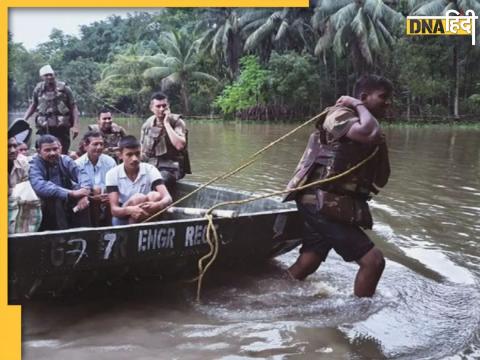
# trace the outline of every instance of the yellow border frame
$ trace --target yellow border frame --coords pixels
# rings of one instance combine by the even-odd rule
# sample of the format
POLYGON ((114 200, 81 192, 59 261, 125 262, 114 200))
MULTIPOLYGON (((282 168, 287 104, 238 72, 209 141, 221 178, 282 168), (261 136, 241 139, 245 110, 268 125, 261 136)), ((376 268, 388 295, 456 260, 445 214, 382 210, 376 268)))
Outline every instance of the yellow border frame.
MULTIPOLYGON (((0 72, 1 95, 4 100, 0 102, 0 111, 8 120, 8 85, 7 81, 8 55, 8 44, 7 40, 8 26, 8 14, 9 8, 33 7, 54 8, 70 8, 99 7, 112 8, 133 7, 137 8, 178 7, 308 7, 308 0, 183 0, 174 0, 170 2, 150 0, 138 0, 134 5, 132 0, 118 0, 114 2, 110 0, 93 0, 73 1, 68 5, 62 0, 44 0, 40 7, 31 0, 5 0, 0 3, 0 29, 2 29, 3 39, 0 44, 0 54, 4 70, 0 72)), ((0 221, 0 230, 3 235, 0 250, 0 360, 21 360, 21 306, 8 306, 8 254, 7 249, 8 245, 7 224, 7 186, 5 182, 0 191, 0 200, 4 205, 4 211, 0 221)), ((0 161, 0 174, 7 174, 6 160, 7 156, 7 147, 3 146, 1 151, 4 161, 0 161)), ((7 131, 8 121, 5 120, 0 137, 0 144, 7 144, 7 131)))

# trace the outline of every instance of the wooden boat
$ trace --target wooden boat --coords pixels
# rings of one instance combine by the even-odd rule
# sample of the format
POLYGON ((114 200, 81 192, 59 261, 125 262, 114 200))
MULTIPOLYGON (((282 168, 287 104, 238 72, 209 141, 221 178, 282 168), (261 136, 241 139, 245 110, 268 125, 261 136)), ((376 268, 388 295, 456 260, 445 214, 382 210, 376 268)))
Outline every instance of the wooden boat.
MULTIPOLYGON (((207 187, 181 203, 158 221, 149 223, 96 228, 77 228, 68 230, 18 234, 9 235, 9 298, 11 302, 20 302, 37 294, 58 295, 71 291, 87 288, 90 284, 118 280, 125 276, 142 277, 152 275, 167 278, 183 278, 196 275, 198 259, 210 250, 206 240, 207 221, 202 215, 204 210, 219 202, 249 198, 254 194, 217 187, 207 187)), ((290 250, 299 244, 300 232, 300 221, 295 204, 282 202, 277 199, 264 199, 237 206, 228 206, 216 211, 214 223, 220 240, 219 251, 215 266, 234 266, 264 261, 290 250)), ((199 184, 179 182, 173 196, 175 200, 197 188, 199 184)))

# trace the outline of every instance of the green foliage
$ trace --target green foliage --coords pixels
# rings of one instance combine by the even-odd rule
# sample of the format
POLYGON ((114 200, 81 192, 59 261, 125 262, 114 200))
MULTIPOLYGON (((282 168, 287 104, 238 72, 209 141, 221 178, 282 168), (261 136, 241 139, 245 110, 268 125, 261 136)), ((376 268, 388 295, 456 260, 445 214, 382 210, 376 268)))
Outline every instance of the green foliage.
POLYGON ((258 119, 299 118, 317 113, 321 108, 332 104, 338 96, 351 93, 356 78, 365 71, 378 73, 392 79, 395 91, 393 115, 400 117, 410 116, 420 118, 435 114, 446 116, 479 113, 480 50, 470 45, 469 37, 405 37, 403 16, 409 13, 436 15, 448 8, 463 10, 470 7, 480 13, 480 0, 458 1, 419 0, 399 1, 353 0, 324 0, 313 2, 309 8, 296 9, 292 8, 258 9, 233 8, 159 9, 153 12, 134 12, 123 18, 115 16, 81 27, 80 37, 69 36, 57 29, 53 30, 48 40, 31 52, 8 37, 9 54, 8 83, 10 109, 25 110, 38 79, 38 68, 49 62, 60 79, 70 84, 82 112, 93 112, 97 106, 110 105, 124 112, 142 114, 148 112, 148 100, 152 91, 163 89, 167 93, 175 111, 198 115, 211 113, 215 104, 215 110, 225 114, 258 119))
POLYGON ((9 97, 8 101, 10 109, 21 108, 26 108, 29 103, 29 98, 31 95, 35 86, 40 80, 38 73, 38 69, 45 64, 44 59, 37 54, 28 52, 22 44, 14 43, 9 35, 8 50, 9 50, 8 55, 9 60, 8 75, 9 97))
POLYGON ((95 113, 98 106, 98 100, 91 96, 95 89, 95 85, 100 79, 100 73, 101 73, 99 65, 95 62, 89 59, 81 59, 80 59, 67 63, 63 69, 62 74, 62 79, 72 88, 78 107, 81 112, 95 113))
POLYGON ((216 78, 208 73, 199 71, 199 62, 200 50, 199 46, 200 42, 195 35, 184 30, 166 32, 162 33, 159 39, 159 43, 161 52, 147 59, 150 65, 143 73, 145 79, 149 80, 159 85, 163 89, 168 89, 174 86, 179 86, 180 94, 182 101, 183 112, 188 114, 190 111, 189 86, 191 81, 206 81, 212 83, 219 82, 216 78))
POLYGON ((274 99, 278 103, 292 109, 307 109, 313 107, 318 106, 321 90, 320 85, 320 77, 317 69, 318 65, 313 56, 306 54, 300 54, 292 51, 281 55, 275 52, 271 56, 268 66, 271 75, 270 82, 272 96, 268 99, 274 99))
POLYGON ((255 105, 264 104, 266 102, 264 89, 267 83, 269 75, 269 71, 262 68, 256 56, 247 56, 240 59, 241 70, 238 79, 232 84, 226 86, 221 95, 216 98, 215 103, 222 111, 224 113, 228 115, 234 114, 236 111, 246 109, 255 105))
POLYGON ((145 70, 149 67, 149 63, 144 58, 134 55, 118 55, 112 64, 105 66, 101 75, 101 80, 95 84, 95 96, 104 105, 108 105, 127 113, 131 113, 144 114, 148 105, 148 98, 152 90, 144 81, 143 74, 145 70))

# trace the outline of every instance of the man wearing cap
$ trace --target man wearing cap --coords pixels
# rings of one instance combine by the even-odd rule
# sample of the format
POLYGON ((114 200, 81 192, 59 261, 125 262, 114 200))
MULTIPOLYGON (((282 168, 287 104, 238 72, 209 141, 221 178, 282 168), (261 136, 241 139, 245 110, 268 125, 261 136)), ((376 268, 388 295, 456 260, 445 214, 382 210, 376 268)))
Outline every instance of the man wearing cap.
POLYGON ((72 90, 63 82, 56 80, 54 71, 50 65, 45 65, 40 69, 39 74, 43 81, 38 83, 33 92, 32 102, 25 114, 24 118, 28 119, 36 110, 37 114, 35 120, 38 135, 50 134, 58 138, 62 145, 62 152, 67 155, 70 144, 70 128, 74 139, 79 134, 78 120, 78 110, 73 95, 72 90))

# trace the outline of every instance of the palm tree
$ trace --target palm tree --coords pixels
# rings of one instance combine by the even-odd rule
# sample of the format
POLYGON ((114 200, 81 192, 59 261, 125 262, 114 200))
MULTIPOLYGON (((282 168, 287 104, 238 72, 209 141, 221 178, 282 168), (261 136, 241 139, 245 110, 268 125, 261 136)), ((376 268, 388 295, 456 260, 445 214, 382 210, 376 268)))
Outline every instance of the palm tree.
POLYGON ((355 71, 358 74, 373 65, 375 56, 380 55, 394 45, 396 33, 402 28, 404 17, 381 0, 322 0, 317 4, 312 20, 312 25, 320 35, 315 47, 315 54, 320 55, 332 47, 338 56, 349 54, 352 59, 355 71))
POLYGON ((229 75, 231 79, 235 78, 239 71, 239 60, 243 54, 243 44, 244 40, 240 20, 242 10, 233 8, 212 8, 203 10, 201 14, 202 20, 197 24, 197 29, 204 30, 201 42, 203 48, 210 51, 212 56, 215 56, 223 60, 229 71, 229 75))
POLYGON ((279 10, 275 9, 261 10, 249 10, 252 15, 248 23, 244 25, 244 31, 249 34, 245 41, 244 50, 247 51, 260 50, 260 55, 264 60, 268 59, 273 48, 281 49, 294 48, 299 51, 309 47, 313 36, 313 30, 309 22, 312 15, 311 8, 304 9, 300 8, 284 8, 279 10))
POLYGON ((188 114, 190 109, 189 102, 188 83, 192 80, 205 80, 213 82, 219 81, 213 76, 204 72, 197 71, 200 49, 199 47, 200 41, 192 38, 192 36, 184 30, 165 32, 160 35, 159 44, 162 52, 153 56, 147 57, 150 67, 144 71, 143 76, 147 79, 156 81, 160 80, 162 89, 166 89, 175 84, 179 86, 184 112, 188 114))
MULTIPOLYGON (((456 1, 440 0, 409 0, 408 4, 412 15, 425 16, 438 16, 446 14, 447 11, 454 10, 464 14, 467 10, 474 10, 475 14, 480 14, 480 1, 476 0, 460 0, 456 1)), ((466 53, 464 61, 459 61, 459 54, 461 46, 461 40, 457 38, 450 40, 453 42, 452 51, 452 67, 455 69, 453 82, 454 84, 454 106, 453 113, 455 117, 459 118, 459 101, 460 70, 461 66, 466 60, 471 47, 468 47, 465 51, 466 53)), ((477 42, 480 38, 480 34, 477 33, 477 42)))
POLYGON ((150 90, 145 86, 143 79, 143 72, 150 66, 145 56, 141 55, 138 45, 132 45, 121 54, 115 56, 114 61, 103 69, 101 75, 101 79, 95 86, 95 92, 92 96, 103 103, 116 108, 118 107, 121 111, 139 113, 143 107, 148 94, 150 90))

